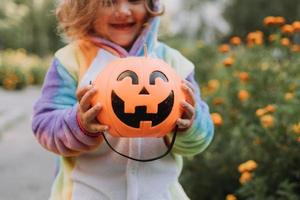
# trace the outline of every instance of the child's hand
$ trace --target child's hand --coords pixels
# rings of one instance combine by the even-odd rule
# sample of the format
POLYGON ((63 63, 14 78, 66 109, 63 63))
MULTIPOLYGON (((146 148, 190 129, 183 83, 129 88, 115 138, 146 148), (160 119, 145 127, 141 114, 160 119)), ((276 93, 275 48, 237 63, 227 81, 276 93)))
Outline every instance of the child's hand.
POLYGON ((108 126, 100 124, 97 120, 96 117, 99 113, 101 111, 102 105, 99 103, 93 106, 91 104, 91 100, 94 95, 95 95, 96 91, 97 90, 91 86, 93 85, 87 85, 89 86, 82 87, 77 90, 76 95, 79 102, 79 107, 77 115, 78 115, 80 122, 81 125, 84 130, 88 132, 96 135, 96 133, 103 132, 107 130, 108 130, 108 126))
POLYGON ((186 101, 182 101, 181 104, 183 111, 182 117, 177 120, 176 124, 178 125, 179 131, 184 131, 188 129, 192 124, 194 119, 195 113, 195 105, 196 101, 192 84, 185 80, 184 79, 182 86, 182 88, 184 92, 186 97, 186 101))

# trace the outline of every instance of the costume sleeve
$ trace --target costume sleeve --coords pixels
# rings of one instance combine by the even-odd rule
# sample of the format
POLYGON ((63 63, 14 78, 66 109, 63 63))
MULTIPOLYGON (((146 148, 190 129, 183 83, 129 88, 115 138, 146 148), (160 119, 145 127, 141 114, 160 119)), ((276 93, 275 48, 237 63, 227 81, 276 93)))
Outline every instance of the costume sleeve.
POLYGON ((76 96, 77 82, 60 62, 56 57, 47 73, 42 90, 41 96, 35 104, 33 109, 32 128, 35 136, 40 144, 45 148, 50 151, 63 156, 72 156, 77 155, 92 148, 96 145, 98 138, 88 136, 83 133, 78 124, 76 118, 78 106, 76 96))
POLYGON ((195 109, 196 109, 194 122, 190 128, 183 133, 177 134, 177 138, 173 148, 173 153, 188 157, 193 156, 200 153, 206 149, 212 140, 214 133, 214 129, 207 104, 201 100, 200 90, 198 85, 194 78, 194 72, 187 76, 186 80, 190 82, 194 87, 196 99, 196 104, 195 109))

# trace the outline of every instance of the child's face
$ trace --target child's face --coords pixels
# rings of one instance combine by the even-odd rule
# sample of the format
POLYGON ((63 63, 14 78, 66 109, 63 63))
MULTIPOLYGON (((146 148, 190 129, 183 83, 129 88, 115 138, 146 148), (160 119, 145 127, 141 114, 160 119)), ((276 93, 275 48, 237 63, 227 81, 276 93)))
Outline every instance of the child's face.
POLYGON ((140 33, 147 18, 147 11, 144 4, 144 0, 102 0, 103 2, 99 9, 98 15, 96 20, 94 24, 94 29, 96 33, 100 36, 113 42, 125 48, 129 48, 133 43, 140 33))

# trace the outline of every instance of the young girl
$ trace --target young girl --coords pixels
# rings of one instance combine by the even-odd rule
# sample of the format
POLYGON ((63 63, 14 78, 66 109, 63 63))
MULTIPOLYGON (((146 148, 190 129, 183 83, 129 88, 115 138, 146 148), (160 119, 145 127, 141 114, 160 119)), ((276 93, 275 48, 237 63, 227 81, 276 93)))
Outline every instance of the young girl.
MULTIPOLYGON (((56 52, 52 65, 49 69, 42 90, 41 96, 35 105, 32 126, 35 135, 40 144, 46 149, 59 155, 58 168, 52 188, 50 200, 169 200, 183 200, 188 199, 178 181, 182 166, 182 156, 191 157, 203 151, 211 141, 213 136, 213 129, 207 105, 201 100, 198 86, 194 79, 194 66, 177 51, 158 41, 157 36, 159 17, 163 12, 163 8, 158 0, 61 0, 57 10, 57 14, 60 27, 71 42, 65 47, 56 52), (163 59, 172 66, 185 81, 182 86, 188 100, 181 103, 184 115, 176 121, 179 128, 177 139, 171 153, 163 158, 150 162, 137 162, 121 156, 112 151, 103 140, 103 132, 114 148, 123 153, 135 158, 144 159, 159 155, 168 148, 168 138, 120 138, 109 136, 109 127, 96 120, 96 116, 101 111, 102 105, 98 104, 92 106, 90 102, 96 91, 89 83, 107 63, 120 57, 137 56, 144 56, 144 43, 148 48, 148 56, 163 59)), ((167 136, 172 138, 172 132, 167 136)))

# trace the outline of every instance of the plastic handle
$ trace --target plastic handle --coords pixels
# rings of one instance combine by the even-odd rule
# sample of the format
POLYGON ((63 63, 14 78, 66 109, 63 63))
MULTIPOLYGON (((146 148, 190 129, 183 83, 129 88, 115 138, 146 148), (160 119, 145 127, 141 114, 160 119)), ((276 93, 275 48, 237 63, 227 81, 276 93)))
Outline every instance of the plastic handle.
POLYGON ((104 139, 106 143, 111 149, 111 150, 120 155, 129 159, 140 162, 148 162, 157 160, 164 157, 169 154, 169 153, 172 149, 174 145, 176 139, 177 131, 178 127, 176 125, 174 132, 171 143, 170 144, 166 152, 163 154, 159 156, 147 159, 142 159, 134 158, 117 151, 117 150, 113 148, 107 139, 104 133, 102 134, 104 139))

